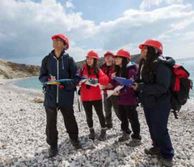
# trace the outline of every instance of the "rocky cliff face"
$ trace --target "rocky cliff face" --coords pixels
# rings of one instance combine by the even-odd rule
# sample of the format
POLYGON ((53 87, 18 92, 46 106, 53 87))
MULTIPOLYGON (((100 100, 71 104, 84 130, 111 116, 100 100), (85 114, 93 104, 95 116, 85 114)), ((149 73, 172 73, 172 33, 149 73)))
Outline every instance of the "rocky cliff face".
POLYGON ((24 77, 35 76, 39 74, 39 66, 31 65, 19 64, 7 61, 1 60, 0 61, 0 78, 5 79, 20 78, 24 77))

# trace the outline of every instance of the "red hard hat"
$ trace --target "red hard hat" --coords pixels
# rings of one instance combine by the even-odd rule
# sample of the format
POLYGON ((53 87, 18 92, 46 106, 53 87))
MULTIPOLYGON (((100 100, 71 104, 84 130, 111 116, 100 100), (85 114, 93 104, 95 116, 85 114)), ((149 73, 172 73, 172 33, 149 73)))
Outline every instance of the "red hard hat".
POLYGON ((118 51, 117 52, 115 56, 118 57, 116 56, 121 57, 122 57, 126 58, 130 60, 131 58, 130 53, 127 51, 123 49, 121 49, 118 51))
POLYGON ((112 52, 108 51, 104 54, 104 57, 109 56, 109 55, 113 57, 114 55, 112 52))
POLYGON ((147 40, 142 44, 139 45, 140 50, 141 49, 145 46, 150 46, 155 48, 159 50, 160 54, 164 53, 163 52, 163 48, 162 43, 156 40, 150 39, 148 40, 147 40))
POLYGON ((53 35, 52 38, 51 36, 52 40, 59 38, 63 40, 63 41, 66 45, 66 49, 70 48, 69 47, 69 41, 67 37, 65 35, 61 34, 55 34, 57 35, 53 35))
POLYGON ((86 57, 89 58, 93 58, 98 60, 99 59, 98 54, 94 51, 92 50, 88 52, 86 57))

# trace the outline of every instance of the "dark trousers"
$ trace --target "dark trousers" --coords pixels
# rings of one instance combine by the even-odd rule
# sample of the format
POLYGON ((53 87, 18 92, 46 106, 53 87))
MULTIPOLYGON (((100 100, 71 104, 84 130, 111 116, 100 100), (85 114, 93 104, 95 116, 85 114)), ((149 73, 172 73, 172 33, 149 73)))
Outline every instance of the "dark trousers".
MULTIPOLYGON (((47 108, 46 111, 46 121, 47 121, 46 125, 46 129, 47 143, 52 146, 56 146, 57 144, 58 139, 57 122, 57 109, 55 108, 47 108)), ((75 119, 73 108, 70 108, 66 107, 68 108, 60 108, 60 110, 63 116, 64 122, 67 132, 68 133, 71 140, 78 140, 78 128, 77 123, 75 119)))
POLYGON ((87 123, 89 128, 93 128, 93 118, 92 120, 93 115, 92 106, 94 106, 96 112, 100 122, 101 127, 104 128, 105 128, 105 118, 103 112, 102 104, 102 100, 98 100, 96 101, 84 101, 83 104, 85 110, 87 123))
POLYGON ((164 103, 157 104, 155 107, 150 108, 148 107, 144 107, 144 111, 147 124, 148 125, 150 134, 153 144, 154 147, 158 147, 160 150, 161 155, 165 158, 170 159, 172 159, 174 155, 174 152, 171 141, 168 131, 167 127, 169 114, 170 110, 170 103, 168 102, 164 103))
POLYGON ((118 109, 117 100, 117 96, 112 96, 107 99, 107 95, 108 94, 104 93, 104 104, 105 116, 105 120, 107 125, 112 125, 112 108, 113 106, 116 115, 119 119, 120 120, 121 120, 120 117, 118 109))
POLYGON ((129 133, 131 133, 131 130, 129 128, 129 120, 131 125, 131 126, 133 133, 133 137, 135 138, 139 138, 140 134, 140 125, 138 117, 138 112, 137 114, 136 106, 129 106, 119 105, 119 113, 121 117, 121 128, 124 132, 129 133))

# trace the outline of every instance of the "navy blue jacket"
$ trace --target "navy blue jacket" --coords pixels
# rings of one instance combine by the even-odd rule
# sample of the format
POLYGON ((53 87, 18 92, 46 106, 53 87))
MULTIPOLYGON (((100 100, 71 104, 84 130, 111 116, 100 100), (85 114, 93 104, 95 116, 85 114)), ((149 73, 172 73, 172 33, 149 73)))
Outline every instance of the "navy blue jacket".
POLYGON ((43 84, 48 81, 48 80, 51 75, 56 77, 56 79, 71 79, 71 80, 64 83, 64 88, 60 90, 59 86, 53 85, 48 85, 44 86, 45 90, 45 97, 44 104, 45 108, 60 107, 71 107, 73 106, 74 96, 74 92, 76 88, 76 85, 79 81, 80 80, 76 77, 77 69, 76 65, 72 57, 70 57, 64 50, 61 55, 58 59, 57 59, 54 53, 54 51, 53 51, 43 59, 40 71, 39 79, 43 84))
POLYGON ((156 62, 157 64, 155 69, 153 72, 153 80, 150 80, 151 77, 147 74, 142 76, 141 77, 138 90, 139 90, 140 94, 139 93, 140 98, 140 102, 146 107, 153 107, 157 105, 158 103, 166 101, 170 102, 170 96, 171 96, 170 92, 171 78, 172 74, 170 69, 165 63, 161 63, 158 59, 156 62))

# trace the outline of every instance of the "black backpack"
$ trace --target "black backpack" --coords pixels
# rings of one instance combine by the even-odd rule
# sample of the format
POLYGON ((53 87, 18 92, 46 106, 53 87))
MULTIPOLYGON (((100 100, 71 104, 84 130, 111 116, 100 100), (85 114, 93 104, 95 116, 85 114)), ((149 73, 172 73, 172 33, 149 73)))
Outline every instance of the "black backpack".
POLYGON ((189 98, 189 93, 192 88, 192 81, 193 80, 189 79, 190 74, 189 73, 183 66, 175 64, 171 69, 172 71, 172 76, 171 91, 171 108, 174 114, 176 119, 178 119, 177 111, 180 111, 181 107, 181 106, 185 104, 189 98))
POLYGON ((173 58, 170 57, 165 57, 166 61, 161 61, 164 63, 170 68, 172 72, 172 76, 170 89, 171 95, 171 110, 174 114, 175 118, 178 119, 177 111, 178 113, 183 105, 186 103, 189 98, 189 94, 191 89, 192 89, 193 84, 191 79, 189 78, 190 74, 189 73, 182 65, 174 64, 168 64, 168 60, 173 58))

